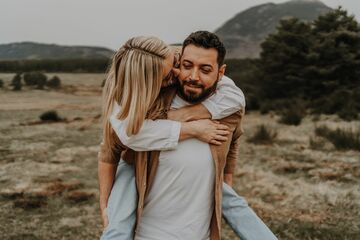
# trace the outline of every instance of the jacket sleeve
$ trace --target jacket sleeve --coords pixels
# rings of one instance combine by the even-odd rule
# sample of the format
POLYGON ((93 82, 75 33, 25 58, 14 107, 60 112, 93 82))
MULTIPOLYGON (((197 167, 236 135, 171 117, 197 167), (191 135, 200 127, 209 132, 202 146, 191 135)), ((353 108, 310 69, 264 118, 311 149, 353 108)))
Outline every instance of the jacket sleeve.
POLYGON ((113 137, 115 141, 115 147, 113 148, 109 147, 104 144, 104 141, 102 141, 100 145, 100 149, 98 153, 98 161, 99 161, 111 164, 117 165, 120 160, 122 154, 127 150, 126 146, 124 146, 117 136, 113 132, 113 137))
POLYGON ((166 120, 162 119, 156 120, 146 119, 140 129, 138 133, 134 135, 127 135, 126 130, 128 123, 128 119, 121 120, 116 117, 120 110, 120 106, 116 104, 111 115, 110 120, 111 125, 117 136, 125 146, 135 151, 143 151, 164 150, 168 150, 175 149, 177 146, 181 129, 181 123, 176 121, 166 120))
POLYGON ((225 174, 233 174, 235 171, 237 161, 239 157, 240 145, 240 137, 243 133, 244 132, 243 127, 243 123, 244 111, 242 108, 237 114, 241 115, 240 116, 240 117, 234 131, 231 143, 230 142, 229 152, 228 152, 225 166, 224 171, 225 174))

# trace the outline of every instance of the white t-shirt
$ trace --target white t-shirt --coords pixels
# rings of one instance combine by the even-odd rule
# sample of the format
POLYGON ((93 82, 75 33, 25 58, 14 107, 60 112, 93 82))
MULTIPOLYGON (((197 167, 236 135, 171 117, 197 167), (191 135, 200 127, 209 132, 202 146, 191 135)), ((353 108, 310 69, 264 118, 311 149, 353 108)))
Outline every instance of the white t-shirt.
MULTIPOLYGON (((210 223, 213 211, 215 169, 213 160, 209 145, 196 139, 188 139, 178 143, 177 148, 173 150, 163 151, 160 153, 158 169, 150 192, 145 200, 144 208, 140 223, 135 236, 135 240, 169 240, 188 239, 205 240, 209 238, 210 223)), ((188 104, 183 100, 177 96, 173 99, 172 108, 178 108, 188 104)))

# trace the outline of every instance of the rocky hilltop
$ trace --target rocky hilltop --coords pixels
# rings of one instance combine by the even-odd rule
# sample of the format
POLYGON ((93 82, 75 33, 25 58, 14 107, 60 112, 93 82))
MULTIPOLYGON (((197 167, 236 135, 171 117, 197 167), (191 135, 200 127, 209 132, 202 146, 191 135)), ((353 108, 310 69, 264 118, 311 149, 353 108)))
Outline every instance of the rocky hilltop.
POLYGON ((275 31, 280 19, 295 17, 305 21, 310 21, 315 19, 320 15, 332 10, 332 9, 320 1, 316 0, 293 0, 291 1, 280 4, 269 3, 256 6, 239 13, 228 21, 218 29, 215 31, 224 41, 228 51, 227 58, 255 58, 259 56, 261 50, 260 45, 267 35, 275 31))

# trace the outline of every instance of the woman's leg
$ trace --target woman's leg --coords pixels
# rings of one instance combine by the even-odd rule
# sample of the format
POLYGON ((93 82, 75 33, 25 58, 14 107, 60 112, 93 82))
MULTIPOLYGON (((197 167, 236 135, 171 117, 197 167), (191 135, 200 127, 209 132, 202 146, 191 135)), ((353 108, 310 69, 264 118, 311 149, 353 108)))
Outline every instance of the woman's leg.
POLYGON ((245 199, 237 194, 230 186, 223 182, 222 212, 222 213, 227 222, 238 236, 243 240, 277 240, 277 238, 265 224, 248 205, 245 199))
POLYGON ((108 202, 107 211, 109 220, 109 224, 104 231, 100 239, 103 240, 132 240, 133 238, 134 229, 136 217, 137 201, 137 192, 135 180, 134 170, 133 166, 128 164, 122 160, 120 160, 117 171, 114 183, 108 202))

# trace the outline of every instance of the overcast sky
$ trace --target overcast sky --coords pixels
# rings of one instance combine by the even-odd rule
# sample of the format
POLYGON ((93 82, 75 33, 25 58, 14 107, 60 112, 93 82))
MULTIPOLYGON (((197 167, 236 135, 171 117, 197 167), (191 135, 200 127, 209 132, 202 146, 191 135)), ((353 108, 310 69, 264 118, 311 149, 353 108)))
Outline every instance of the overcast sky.
MULTIPOLYGON (((238 13, 250 7, 267 2, 282 3, 286 0, 162 0, 41 0, 0 0, 0 44, 5 43, 25 41, 32 41, 44 43, 52 43, 68 45, 79 45, 102 46, 116 49, 130 37, 140 35, 152 35, 157 36, 168 43, 179 43, 190 33, 199 29, 214 31, 226 21, 238 13)), ((341 5, 360 20, 360 0, 322 0, 325 4, 334 8, 341 5)))

